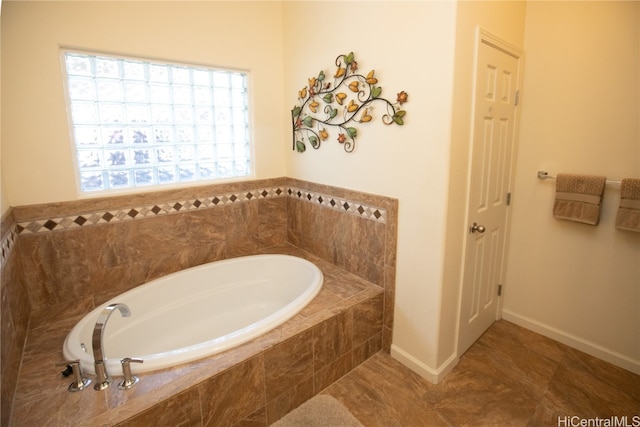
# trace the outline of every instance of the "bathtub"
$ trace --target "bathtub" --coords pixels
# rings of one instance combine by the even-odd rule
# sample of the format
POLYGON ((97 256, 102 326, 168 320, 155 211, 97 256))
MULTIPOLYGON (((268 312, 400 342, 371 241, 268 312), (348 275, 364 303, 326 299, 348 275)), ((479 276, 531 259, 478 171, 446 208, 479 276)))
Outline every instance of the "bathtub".
POLYGON ((92 347, 92 335, 97 318, 106 306, 113 303, 125 303, 130 311, 130 317, 123 317, 115 309, 104 329, 103 353, 108 373, 113 376, 122 375, 121 360, 127 357, 144 360, 131 365, 132 373, 140 373, 166 368, 206 357, 235 347, 267 332, 288 320, 305 307, 320 291, 323 281, 323 274, 315 264, 301 258, 285 255, 272 254, 242 257, 213 262, 174 273, 141 285, 110 300, 83 317, 68 334, 63 345, 63 354, 67 360, 79 359, 84 372, 95 374, 92 347))

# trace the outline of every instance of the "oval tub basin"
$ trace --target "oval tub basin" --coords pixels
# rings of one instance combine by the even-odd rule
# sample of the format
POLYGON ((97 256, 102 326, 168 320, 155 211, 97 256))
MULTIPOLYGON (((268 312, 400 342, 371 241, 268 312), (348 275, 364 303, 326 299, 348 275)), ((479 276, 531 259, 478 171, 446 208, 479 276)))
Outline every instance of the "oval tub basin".
POLYGON ((212 355, 239 345, 265 333, 288 320, 305 307, 320 291, 323 281, 323 274, 315 264, 301 258, 285 255, 256 255, 213 262, 174 273, 141 285, 108 301, 82 318, 67 335, 63 347, 63 354, 67 360, 79 359, 84 371, 95 375, 92 345, 92 334, 98 316, 107 305, 114 303, 125 303, 132 315, 123 318, 118 310, 114 310, 104 329, 103 352, 109 374, 115 376, 122 375, 120 361, 127 357, 142 359, 144 363, 131 364, 132 372, 139 373, 166 368, 212 355))

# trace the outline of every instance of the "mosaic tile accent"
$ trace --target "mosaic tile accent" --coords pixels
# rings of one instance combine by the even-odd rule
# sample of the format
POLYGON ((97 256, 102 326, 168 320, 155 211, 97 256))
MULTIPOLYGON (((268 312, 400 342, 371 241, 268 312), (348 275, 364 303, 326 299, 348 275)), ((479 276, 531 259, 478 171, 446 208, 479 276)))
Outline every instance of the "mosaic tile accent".
POLYGON ((382 223, 386 223, 388 213, 383 208, 365 205, 354 201, 319 193, 315 193, 293 187, 284 188, 276 187, 261 188, 245 191, 196 198, 189 200, 179 200, 166 203, 133 207, 116 210, 89 212, 67 217, 48 218, 27 222, 18 223, 16 227, 16 235, 41 233, 45 232, 70 229, 84 226, 119 222, 158 216, 199 209, 206 209, 236 203, 241 203, 259 199, 279 197, 290 197, 295 198, 382 223))
POLYGON ((288 188, 289 196, 294 198, 303 199, 309 202, 319 204, 329 208, 359 216, 377 221, 381 223, 386 223, 387 215, 386 210, 378 207, 368 206, 357 202, 339 198, 324 194, 310 192, 302 189, 294 188, 288 188))
POLYGON ((0 266, 4 266, 4 265, 8 258, 15 244, 18 234, 17 227, 15 227, 3 237, 0 243, 1 247, 0 262, 0 266))

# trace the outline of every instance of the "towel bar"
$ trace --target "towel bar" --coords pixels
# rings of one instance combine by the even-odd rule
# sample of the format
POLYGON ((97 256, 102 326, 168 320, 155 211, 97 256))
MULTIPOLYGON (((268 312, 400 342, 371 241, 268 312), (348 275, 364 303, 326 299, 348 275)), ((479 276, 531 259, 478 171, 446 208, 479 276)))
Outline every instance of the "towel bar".
MULTIPOLYGON (((555 179, 556 177, 552 175, 551 175, 546 171, 538 171, 537 174, 538 179, 543 179, 541 180, 548 179, 555 179)), ((620 185, 621 181, 606 180, 606 184, 616 184, 620 185)))

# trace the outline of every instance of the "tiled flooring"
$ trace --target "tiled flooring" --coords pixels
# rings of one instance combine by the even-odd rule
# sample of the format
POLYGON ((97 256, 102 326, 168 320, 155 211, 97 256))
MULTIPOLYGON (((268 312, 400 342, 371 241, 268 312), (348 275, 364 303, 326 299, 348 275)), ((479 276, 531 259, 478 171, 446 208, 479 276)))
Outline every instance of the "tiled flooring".
POLYGON ((430 383, 409 370, 385 353, 379 353, 322 392, 339 399, 365 427, 382 426, 386 427, 457 426, 549 426, 606 425, 640 426, 640 376, 612 365, 505 321, 498 321, 462 356, 457 366, 437 385, 430 383))

